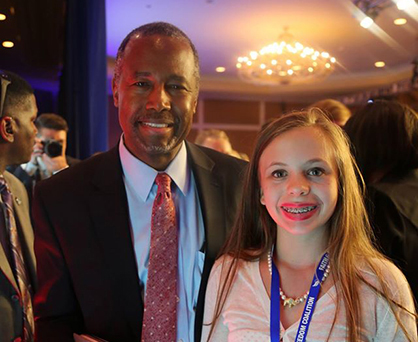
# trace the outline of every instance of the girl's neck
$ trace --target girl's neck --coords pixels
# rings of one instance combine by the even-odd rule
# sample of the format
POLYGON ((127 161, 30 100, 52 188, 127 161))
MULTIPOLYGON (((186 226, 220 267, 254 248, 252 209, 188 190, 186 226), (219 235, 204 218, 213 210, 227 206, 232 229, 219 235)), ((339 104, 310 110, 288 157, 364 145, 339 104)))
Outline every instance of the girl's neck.
POLYGON ((328 246, 328 230, 324 229, 320 231, 316 230, 310 234, 302 235, 295 235, 279 227, 277 234, 277 238, 274 256, 276 263, 285 265, 294 268, 303 268, 310 267, 318 262, 328 246))

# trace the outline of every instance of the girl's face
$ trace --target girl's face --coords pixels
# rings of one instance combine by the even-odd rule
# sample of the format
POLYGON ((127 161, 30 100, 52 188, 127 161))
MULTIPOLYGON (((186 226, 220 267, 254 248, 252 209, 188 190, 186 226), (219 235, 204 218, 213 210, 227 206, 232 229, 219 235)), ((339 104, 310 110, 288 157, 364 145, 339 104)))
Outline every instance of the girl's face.
POLYGON ((266 206, 267 211, 278 227, 284 229, 293 235, 303 235, 326 230, 328 222, 334 211, 338 200, 338 172, 332 148, 320 129, 313 127, 302 127, 293 129, 284 133, 273 140, 261 154, 258 171, 261 188, 261 203, 266 206))

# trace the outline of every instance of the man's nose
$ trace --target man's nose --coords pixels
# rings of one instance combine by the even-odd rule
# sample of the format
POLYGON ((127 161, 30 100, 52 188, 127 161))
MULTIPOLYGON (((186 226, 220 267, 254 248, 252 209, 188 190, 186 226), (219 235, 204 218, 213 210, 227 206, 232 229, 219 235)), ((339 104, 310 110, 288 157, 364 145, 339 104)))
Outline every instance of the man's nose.
POLYGON ((160 112, 164 110, 169 110, 171 109, 169 93, 168 95, 163 85, 159 86, 155 86, 149 94, 146 105, 146 109, 149 110, 154 110, 158 112, 160 112))

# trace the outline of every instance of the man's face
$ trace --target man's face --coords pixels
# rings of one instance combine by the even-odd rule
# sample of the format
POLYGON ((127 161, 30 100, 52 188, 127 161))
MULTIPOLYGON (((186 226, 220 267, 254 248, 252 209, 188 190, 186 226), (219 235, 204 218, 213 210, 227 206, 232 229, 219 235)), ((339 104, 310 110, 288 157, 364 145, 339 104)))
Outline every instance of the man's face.
POLYGON ((164 169, 175 156, 190 130, 194 113, 196 108, 198 87, 194 74, 195 70, 194 57, 190 46, 184 40, 157 35, 147 37, 132 37, 126 48, 122 63, 120 78, 112 84, 115 106, 119 108, 119 121, 124 133, 124 142, 129 151, 138 158, 156 169, 164 169))
POLYGON ((25 104, 20 106, 14 110, 13 120, 15 121, 14 130, 14 142, 13 142, 11 155, 13 156, 10 165, 15 164, 20 164, 30 160, 37 131, 36 127, 34 123, 38 111, 34 94, 30 95, 25 104))
POLYGON ((55 140, 61 143, 63 147, 61 155, 65 156, 67 141, 67 132, 64 130, 58 130, 47 128, 40 128, 38 132, 38 139, 39 139, 43 142, 45 142, 49 140, 55 140))

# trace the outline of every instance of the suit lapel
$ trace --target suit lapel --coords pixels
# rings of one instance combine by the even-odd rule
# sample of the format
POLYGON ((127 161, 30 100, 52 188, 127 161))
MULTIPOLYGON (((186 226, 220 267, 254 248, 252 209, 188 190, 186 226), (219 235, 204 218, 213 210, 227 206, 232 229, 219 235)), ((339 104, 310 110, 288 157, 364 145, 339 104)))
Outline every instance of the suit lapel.
MULTIPOLYGON (((9 176, 6 171, 4 175, 12 194, 13 208, 17 227, 20 233, 22 251, 24 254, 25 264, 29 273, 33 284, 35 283, 36 276, 35 263, 35 257, 33 248, 34 236, 29 214, 28 201, 23 198, 27 197, 26 193, 22 193, 15 185, 16 181, 9 176)), ((15 277, 3 248, 0 244, 0 266, 3 272, 10 282, 13 287, 18 291, 17 283, 15 277)), ((22 190, 25 191, 25 190, 22 186, 22 190)))
POLYGON ((96 174, 93 180, 94 190, 90 198, 90 209, 94 223, 94 227, 99 243, 113 280, 112 285, 115 291, 119 290, 119 301, 123 311, 125 311, 127 319, 129 320, 134 334, 136 335, 138 331, 138 322, 142 322, 143 305, 134 249, 131 234, 127 197, 123 180, 122 171, 117 147, 108 152, 108 158, 104 158, 101 165, 98 166, 96 174))
POLYGON ((225 201, 222 190, 224 185, 222 183, 221 177, 214 171, 215 165, 214 161, 207 156, 198 148, 194 145, 186 142, 187 149, 190 155, 191 165, 195 179, 198 191, 200 204, 205 228, 205 248, 206 258, 213 260, 215 259, 219 250, 222 246, 225 240, 226 229, 225 228, 225 201))

